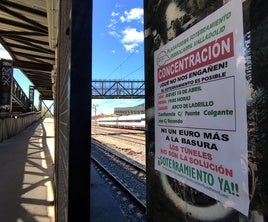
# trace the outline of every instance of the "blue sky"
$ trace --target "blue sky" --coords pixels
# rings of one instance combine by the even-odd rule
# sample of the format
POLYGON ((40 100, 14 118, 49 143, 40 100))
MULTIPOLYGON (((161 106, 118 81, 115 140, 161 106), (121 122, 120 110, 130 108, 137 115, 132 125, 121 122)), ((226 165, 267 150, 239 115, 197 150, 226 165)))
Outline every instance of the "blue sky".
MULTIPOLYGON (((144 80, 144 55, 143 16, 143 0, 95 0, 93 2, 93 46, 92 50, 93 55, 92 66, 92 78, 96 80, 99 79, 105 80, 109 79, 112 80, 116 79, 129 80, 144 80)), ((93 100, 92 105, 97 106, 96 114, 104 113, 107 114, 113 113, 115 107, 121 107, 134 106, 143 103, 144 99, 130 99, 126 100, 120 99, 114 100, 93 100)), ((95 114, 93 110, 91 114, 95 114)))
MULTIPOLYGON (((144 39, 143 34, 143 0, 93 0, 93 29, 92 62, 92 79, 97 80, 116 80, 120 79, 125 80, 144 80, 144 56, 143 43, 144 39)), ((109 114, 113 113, 115 107, 123 107, 139 105, 145 101, 142 99, 130 99, 126 100, 120 99, 99 99, 92 101, 92 105, 97 106, 96 114, 104 113, 109 114)), ((14 72, 14 76, 28 96, 29 86, 33 84, 19 70, 15 69, 14 72)), ((5 50, 0 45, 0 58, 10 58, 5 50)), ((35 92, 35 105, 38 105, 37 100, 39 96, 37 92, 35 92)), ((96 113, 92 108, 92 116, 96 113)))

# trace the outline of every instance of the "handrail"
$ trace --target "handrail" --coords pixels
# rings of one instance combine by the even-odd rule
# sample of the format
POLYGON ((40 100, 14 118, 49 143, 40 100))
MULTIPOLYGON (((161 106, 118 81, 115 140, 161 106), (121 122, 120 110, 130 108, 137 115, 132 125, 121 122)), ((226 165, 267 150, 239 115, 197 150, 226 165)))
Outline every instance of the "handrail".
POLYGON ((29 99, 16 80, 13 78, 12 95, 14 97, 23 105, 25 109, 27 109, 29 105, 29 99))
POLYGON ((20 118, 32 115, 36 115, 41 114, 41 111, 35 112, 36 111, 33 111, 25 113, 21 113, 17 115, 14 115, 14 114, 10 117, 20 118))

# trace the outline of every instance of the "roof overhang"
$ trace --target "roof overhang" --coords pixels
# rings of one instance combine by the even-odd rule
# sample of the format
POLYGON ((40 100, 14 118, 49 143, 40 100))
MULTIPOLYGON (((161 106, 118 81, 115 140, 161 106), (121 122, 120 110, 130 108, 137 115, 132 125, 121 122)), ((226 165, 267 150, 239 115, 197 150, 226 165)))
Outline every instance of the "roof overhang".
POLYGON ((28 78, 39 92, 42 99, 45 100, 53 100, 53 85, 51 75, 56 63, 56 50, 58 35, 58 18, 59 0, 0 0, 0 42, 9 53, 12 58, 14 68, 20 69, 28 78))

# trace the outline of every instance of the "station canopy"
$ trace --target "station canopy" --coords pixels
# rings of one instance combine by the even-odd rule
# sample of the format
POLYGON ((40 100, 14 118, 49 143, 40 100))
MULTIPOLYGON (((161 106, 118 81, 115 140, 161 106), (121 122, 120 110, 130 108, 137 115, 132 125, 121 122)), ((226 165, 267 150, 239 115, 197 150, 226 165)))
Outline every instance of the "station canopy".
POLYGON ((39 91, 40 95, 43 100, 53 100, 52 83, 52 77, 51 79, 52 70, 55 69, 55 62, 56 60, 55 53, 58 30, 58 10, 59 0, 0 0, 0 42, 4 48, 8 51, 13 61, 13 67, 21 70, 33 84, 35 88, 39 91))

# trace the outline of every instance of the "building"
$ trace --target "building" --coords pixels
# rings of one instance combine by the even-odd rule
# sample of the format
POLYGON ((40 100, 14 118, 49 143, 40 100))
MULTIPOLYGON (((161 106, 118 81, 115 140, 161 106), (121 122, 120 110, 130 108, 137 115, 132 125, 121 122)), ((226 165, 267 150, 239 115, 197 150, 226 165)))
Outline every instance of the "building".
POLYGON ((132 107, 120 107, 114 108, 114 114, 119 115, 123 115, 140 114, 144 114, 145 112, 145 103, 132 107))

